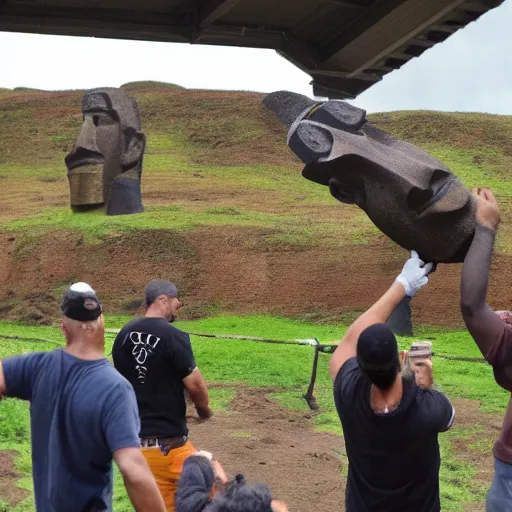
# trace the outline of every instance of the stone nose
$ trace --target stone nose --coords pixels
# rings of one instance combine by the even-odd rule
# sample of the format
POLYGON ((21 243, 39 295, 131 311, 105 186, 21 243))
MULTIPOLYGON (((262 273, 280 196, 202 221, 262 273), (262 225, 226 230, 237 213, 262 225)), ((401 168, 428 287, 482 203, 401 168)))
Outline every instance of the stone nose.
POLYGON ((437 199, 441 198, 443 194, 443 191, 446 192, 448 183, 453 179, 453 175, 447 171, 439 169, 434 171, 428 183, 425 188, 416 186, 413 186, 410 190, 407 196, 407 204, 410 209, 417 212, 421 212, 437 199))
POLYGON ((86 117, 83 123, 76 141, 70 152, 65 158, 66 166, 70 169, 82 164, 85 161, 103 161, 103 155, 97 145, 96 140, 96 132, 94 124, 91 119, 86 117))
POLYGON ((87 116, 85 118, 75 144, 75 148, 80 148, 96 153, 100 153, 96 140, 96 133, 95 126, 92 119, 87 116))

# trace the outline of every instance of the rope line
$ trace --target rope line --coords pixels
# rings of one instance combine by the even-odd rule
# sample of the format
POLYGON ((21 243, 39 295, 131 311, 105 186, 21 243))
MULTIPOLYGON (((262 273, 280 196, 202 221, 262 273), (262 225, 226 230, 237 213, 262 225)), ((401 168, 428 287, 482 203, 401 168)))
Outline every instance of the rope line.
MULTIPOLYGON (((337 346, 336 344, 320 344, 316 339, 294 340, 284 340, 270 339, 258 337, 231 335, 223 335, 199 333, 189 333, 189 335, 207 338, 238 340, 242 340, 260 342, 272 344, 278 344, 304 346, 315 346, 317 342, 319 346, 319 352, 324 353, 331 354, 337 346)), ((0 334, 0 341, 17 341, 27 343, 41 343, 50 344, 60 348, 64 344, 41 338, 25 337, 14 335, 10 335, 0 334)), ((455 361, 477 363, 488 363, 483 357, 471 357, 437 353, 433 352, 433 356, 446 360, 455 361)), ((111 329, 105 335, 114 336, 118 331, 111 329)))

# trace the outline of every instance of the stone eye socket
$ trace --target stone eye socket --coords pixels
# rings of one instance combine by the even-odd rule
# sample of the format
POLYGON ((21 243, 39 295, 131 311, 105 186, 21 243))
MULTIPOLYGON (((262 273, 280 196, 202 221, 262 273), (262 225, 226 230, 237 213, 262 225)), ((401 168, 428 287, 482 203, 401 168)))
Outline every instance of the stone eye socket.
POLYGON ((103 115, 98 115, 98 114, 92 116, 93 123, 95 127, 102 126, 106 126, 111 125, 115 123, 115 121, 111 116, 107 114, 103 115))

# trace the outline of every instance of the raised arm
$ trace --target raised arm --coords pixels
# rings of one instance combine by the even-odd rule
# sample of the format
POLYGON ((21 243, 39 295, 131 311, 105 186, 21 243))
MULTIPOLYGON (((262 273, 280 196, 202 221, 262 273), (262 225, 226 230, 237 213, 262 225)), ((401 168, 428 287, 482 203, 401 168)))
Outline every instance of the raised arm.
POLYGON ((354 321, 345 334, 330 360, 330 373, 334 381, 340 369, 347 360, 357 355, 357 344, 360 334, 369 326, 387 321, 394 310, 406 296, 413 297, 419 289, 428 283, 428 275, 432 269, 432 264, 425 264, 419 257, 416 252, 412 251, 411 257, 405 264, 401 273, 392 285, 378 301, 363 314, 354 321))
POLYGON ((500 214, 497 202, 492 192, 484 188, 474 188, 473 193, 477 207, 476 215, 477 225, 473 241, 465 259, 462 272, 460 304, 463 319, 469 331, 483 355, 489 362, 493 363, 493 349, 502 339, 507 325, 494 312, 486 303, 489 276, 496 231, 500 221, 500 214))
POLYGON ((122 476, 128 494, 136 512, 165 512, 165 505, 154 478, 144 457, 139 448, 130 447, 117 450, 112 454, 122 476))

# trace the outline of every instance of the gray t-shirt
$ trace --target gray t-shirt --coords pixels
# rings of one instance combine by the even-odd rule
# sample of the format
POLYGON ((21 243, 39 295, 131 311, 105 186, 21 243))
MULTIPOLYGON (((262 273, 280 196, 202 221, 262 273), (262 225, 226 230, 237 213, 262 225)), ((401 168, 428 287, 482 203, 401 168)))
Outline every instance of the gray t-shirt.
POLYGON ((2 361, 6 384, 6 396, 30 401, 33 474, 37 512, 103 512, 112 510, 112 453, 119 449, 140 446, 138 434, 140 428, 139 417, 133 388, 113 367, 106 359, 91 361, 81 360, 60 349, 51 352, 36 353, 7 358, 2 361))

